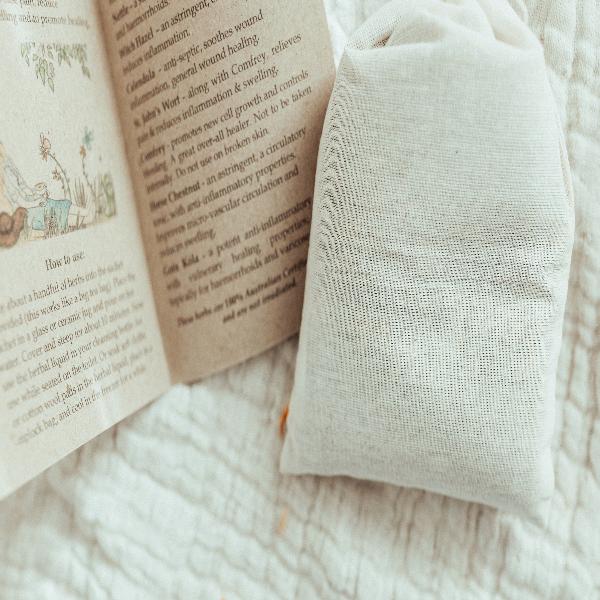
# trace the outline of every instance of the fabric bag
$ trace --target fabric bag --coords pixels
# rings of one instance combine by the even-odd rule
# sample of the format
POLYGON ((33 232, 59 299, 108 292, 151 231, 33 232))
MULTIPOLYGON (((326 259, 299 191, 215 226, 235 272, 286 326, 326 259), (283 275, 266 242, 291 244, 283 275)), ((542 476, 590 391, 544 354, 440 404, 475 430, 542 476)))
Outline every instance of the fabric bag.
POLYGON ((328 111, 320 150, 302 330, 281 469, 288 474, 344 475, 423 489, 530 515, 542 515, 554 488, 552 442, 555 413, 555 382, 573 240, 574 212, 568 162, 559 120, 548 81, 541 44, 505 0, 396 0, 385 5, 352 38, 343 57, 328 111))

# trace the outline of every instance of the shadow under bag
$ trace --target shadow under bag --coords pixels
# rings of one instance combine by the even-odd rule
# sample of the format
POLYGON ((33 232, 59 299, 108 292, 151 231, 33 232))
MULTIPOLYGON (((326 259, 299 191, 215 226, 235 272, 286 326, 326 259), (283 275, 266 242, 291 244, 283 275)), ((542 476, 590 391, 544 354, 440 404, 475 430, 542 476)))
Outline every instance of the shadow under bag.
POLYGON ((327 116, 320 150, 303 322, 296 375, 281 466, 283 473, 343 475, 424 489, 533 516, 543 516, 554 489, 552 446, 555 415, 555 383, 573 241, 574 210, 567 156, 540 43, 505 0, 397 1, 388 3, 353 36, 342 60, 327 116))

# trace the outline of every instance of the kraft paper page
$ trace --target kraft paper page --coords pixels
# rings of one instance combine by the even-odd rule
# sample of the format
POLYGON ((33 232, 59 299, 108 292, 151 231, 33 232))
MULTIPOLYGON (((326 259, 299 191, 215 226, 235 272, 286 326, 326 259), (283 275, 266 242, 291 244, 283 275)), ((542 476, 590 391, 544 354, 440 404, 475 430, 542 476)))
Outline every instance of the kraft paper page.
POLYGON ((334 67, 322 0, 213 0, 209 2, 156 0, 135 4, 122 0, 102 0, 106 43, 110 54, 142 226, 164 342, 174 380, 190 381, 237 363, 268 348, 297 332, 300 322, 317 151, 323 119, 332 84, 334 67))

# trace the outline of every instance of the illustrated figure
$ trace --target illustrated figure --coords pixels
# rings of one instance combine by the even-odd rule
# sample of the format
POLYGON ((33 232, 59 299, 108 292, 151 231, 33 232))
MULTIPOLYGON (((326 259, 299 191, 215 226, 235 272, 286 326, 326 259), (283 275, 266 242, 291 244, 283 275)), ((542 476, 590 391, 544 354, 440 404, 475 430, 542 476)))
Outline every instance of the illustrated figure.
MULTIPOLYGON (((46 182, 40 182, 31 188, 24 179, 14 163, 5 153, 0 143, 0 210, 8 216, 20 208, 26 211, 26 225, 30 233, 37 237, 49 237, 67 232, 72 228, 76 229, 92 223, 95 218, 95 206, 93 202, 88 202, 88 206, 78 206, 69 197, 57 198, 51 198, 46 182)), ((44 160, 55 157, 50 153, 51 148, 49 140, 42 136, 41 141, 41 153, 44 160)), ((57 166, 54 177, 65 183, 63 189, 68 193, 70 189, 64 170, 59 171, 57 166)))
POLYGON ((34 231, 42 231, 47 232, 51 235, 54 235, 66 232, 69 226, 69 216, 72 204, 69 199, 51 199, 46 184, 42 182, 33 187, 32 202, 36 205, 28 209, 28 221, 30 228, 34 231))

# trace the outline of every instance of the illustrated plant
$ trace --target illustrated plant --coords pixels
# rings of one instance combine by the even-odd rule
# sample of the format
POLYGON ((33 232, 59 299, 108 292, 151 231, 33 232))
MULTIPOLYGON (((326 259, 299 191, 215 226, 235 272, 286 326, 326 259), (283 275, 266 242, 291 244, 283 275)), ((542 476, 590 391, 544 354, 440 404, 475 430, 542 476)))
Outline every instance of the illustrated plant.
POLYGON ((66 197, 70 200, 73 201, 70 185, 70 181, 65 170, 52 151, 52 146, 49 138, 41 134, 40 137, 40 153, 41 157, 44 161, 48 161, 49 158, 55 163, 56 167, 53 173, 53 178, 61 182, 62 187, 66 197))
POLYGON ((96 180, 92 183, 88 174, 86 166, 86 160, 88 152, 90 152, 92 148, 93 135, 91 131, 86 127, 81 147, 80 148, 80 152, 82 167, 84 178, 92 197, 97 205, 98 193, 98 188, 96 180))
POLYGON ((108 173, 99 176, 100 195, 104 198, 104 215, 109 218, 114 216, 116 213, 115 191, 112 176, 108 173))
POLYGON ((76 64, 80 66, 82 74, 91 80, 91 73, 87 63, 87 44, 76 44, 24 42, 21 45, 21 56, 29 67, 33 66, 37 79, 41 81, 44 86, 48 86, 51 91, 55 92, 55 83, 57 68, 64 66, 71 68, 76 64))
POLYGON ((113 180, 109 173, 101 173, 94 178, 90 177, 87 166, 87 158, 92 151, 92 147, 94 138, 93 133, 86 126, 80 149, 83 175, 88 189, 97 209, 98 213, 110 218, 116 214, 115 194, 113 180))
POLYGON ((88 205, 88 201, 86 189, 82 181, 78 179, 76 180, 74 185, 75 193, 75 204, 81 207, 85 207, 88 205))

